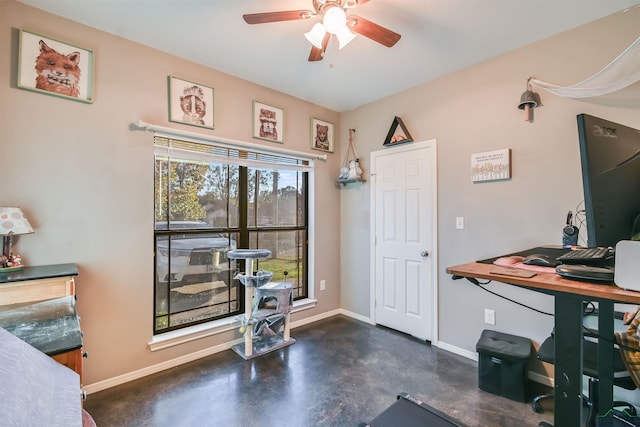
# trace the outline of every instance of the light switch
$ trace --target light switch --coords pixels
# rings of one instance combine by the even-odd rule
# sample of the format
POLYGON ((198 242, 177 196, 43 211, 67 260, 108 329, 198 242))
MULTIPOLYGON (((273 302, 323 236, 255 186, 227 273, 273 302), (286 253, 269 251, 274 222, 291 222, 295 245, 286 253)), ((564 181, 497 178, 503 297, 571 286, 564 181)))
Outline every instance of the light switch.
POLYGON ((456 229, 464 229, 464 217, 456 217, 456 229))

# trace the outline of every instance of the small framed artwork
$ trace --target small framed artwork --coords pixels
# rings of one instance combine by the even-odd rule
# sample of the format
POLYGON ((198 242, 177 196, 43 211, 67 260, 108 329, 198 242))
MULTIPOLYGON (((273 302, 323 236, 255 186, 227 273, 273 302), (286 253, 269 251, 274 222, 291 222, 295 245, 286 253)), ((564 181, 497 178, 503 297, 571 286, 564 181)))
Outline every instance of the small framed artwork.
POLYGON ((283 109, 262 103, 263 102, 253 101, 253 138, 261 139, 281 143, 284 141, 283 137, 284 113, 283 109))
POLYGON ((201 84, 177 78, 173 76, 168 76, 169 94, 169 120, 173 122, 212 129, 214 129, 214 89, 201 84))
POLYGON ((311 145, 313 149, 329 152, 334 152, 334 124, 316 118, 312 118, 311 123, 311 145))
POLYGON ((412 142, 413 140, 409 132, 400 117, 396 116, 391 126, 384 143, 383 142, 383 146, 392 146, 405 143, 412 142))
POLYGON ((55 39, 23 29, 20 31, 18 55, 17 87, 23 89, 87 103, 93 103, 94 54, 92 50, 55 39))
POLYGON ((511 179, 511 149, 507 148, 486 152, 471 154, 471 174, 473 182, 481 182, 511 179))

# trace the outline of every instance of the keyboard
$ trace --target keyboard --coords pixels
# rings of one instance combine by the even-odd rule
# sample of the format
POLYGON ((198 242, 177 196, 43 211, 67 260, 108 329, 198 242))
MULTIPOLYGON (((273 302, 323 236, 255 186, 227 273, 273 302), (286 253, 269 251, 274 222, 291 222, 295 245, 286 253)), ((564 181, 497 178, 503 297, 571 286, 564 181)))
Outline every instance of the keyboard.
POLYGON ((612 257, 614 253, 613 248, 597 247, 592 248, 574 249, 556 258, 557 261, 567 264, 587 264, 600 262, 612 257))

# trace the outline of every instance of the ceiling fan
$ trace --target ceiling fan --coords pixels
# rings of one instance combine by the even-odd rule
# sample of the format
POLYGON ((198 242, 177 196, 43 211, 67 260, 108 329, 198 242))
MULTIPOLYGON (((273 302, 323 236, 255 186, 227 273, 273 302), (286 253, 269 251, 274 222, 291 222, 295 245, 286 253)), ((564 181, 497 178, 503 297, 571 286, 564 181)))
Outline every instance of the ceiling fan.
POLYGON ((331 35, 335 35, 338 40, 340 49, 350 42, 355 36, 354 32, 390 48, 397 43, 401 35, 361 17, 351 14, 347 15, 347 11, 365 3, 370 0, 312 0, 314 10, 297 10, 270 12, 243 15, 244 20, 249 24, 256 24, 295 20, 308 19, 319 17, 322 22, 316 23, 310 31, 305 33, 305 37, 312 43, 312 46, 308 61, 319 61, 323 59, 331 35))

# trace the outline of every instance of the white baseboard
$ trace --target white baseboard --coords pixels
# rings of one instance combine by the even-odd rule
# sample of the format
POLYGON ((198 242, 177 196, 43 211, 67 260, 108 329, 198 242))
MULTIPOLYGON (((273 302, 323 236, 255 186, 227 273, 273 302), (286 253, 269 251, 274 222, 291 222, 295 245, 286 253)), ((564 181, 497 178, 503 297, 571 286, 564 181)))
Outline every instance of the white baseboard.
POLYGON ((242 342, 242 338, 235 340, 192 353, 154 365, 150 366, 105 380, 83 386, 84 391, 88 394, 94 393, 144 377, 168 369, 229 349, 233 346, 242 342))
POLYGON ((476 352, 472 352, 456 346, 440 341, 439 341, 434 345, 439 348, 464 357, 478 362, 478 355, 476 352))
POLYGON ((375 325, 375 324, 371 318, 366 316, 361 315, 347 310, 342 309, 338 309, 339 314, 345 315, 346 316, 360 321, 371 325, 375 325))
POLYGON ((291 322, 291 327, 292 329, 306 325, 312 323, 340 314, 338 309, 334 310, 318 314, 318 315, 307 317, 306 318, 291 322))

